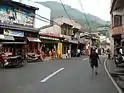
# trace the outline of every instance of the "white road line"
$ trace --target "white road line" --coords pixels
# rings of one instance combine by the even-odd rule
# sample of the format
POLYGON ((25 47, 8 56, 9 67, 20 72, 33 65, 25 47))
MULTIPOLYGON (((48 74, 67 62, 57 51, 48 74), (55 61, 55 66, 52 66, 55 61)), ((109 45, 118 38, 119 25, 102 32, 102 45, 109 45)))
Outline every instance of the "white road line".
POLYGON ((82 59, 84 60, 88 60, 88 58, 84 58, 86 59, 82 59))
POLYGON ((117 89, 119 93, 123 93, 121 89, 117 84, 110 74, 107 68, 107 58, 104 62, 104 67, 107 74, 111 80, 114 85, 117 89))
POLYGON ((44 83, 45 82, 52 77, 61 71, 65 69, 63 68, 60 69, 46 77, 42 80, 40 82, 44 83))

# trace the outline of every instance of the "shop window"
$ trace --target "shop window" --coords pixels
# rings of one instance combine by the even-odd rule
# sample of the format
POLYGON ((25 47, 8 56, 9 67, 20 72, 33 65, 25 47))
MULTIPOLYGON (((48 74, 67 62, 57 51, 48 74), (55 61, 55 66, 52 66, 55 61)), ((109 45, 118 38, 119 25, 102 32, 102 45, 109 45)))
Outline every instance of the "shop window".
POLYGON ((115 15, 114 18, 114 26, 121 26, 122 24, 122 15, 115 15))

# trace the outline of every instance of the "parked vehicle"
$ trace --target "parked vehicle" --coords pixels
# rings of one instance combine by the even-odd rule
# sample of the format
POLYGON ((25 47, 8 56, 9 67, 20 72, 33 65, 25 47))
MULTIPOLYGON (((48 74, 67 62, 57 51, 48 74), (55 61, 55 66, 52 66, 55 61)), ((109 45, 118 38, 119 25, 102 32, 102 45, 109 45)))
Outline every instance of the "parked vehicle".
POLYGON ((21 56, 12 56, 7 59, 7 60, 9 64, 7 66, 20 67, 24 65, 24 61, 21 56))
POLYGON ((124 55, 119 54, 119 55, 114 56, 114 61, 117 67, 119 66, 117 65, 124 63, 124 55))
POLYGON ((8 57, 3 53, 0 53, 0 66, 2 67, 6 67, 4 66, 8 65, 8 60, 7 62, 8 57))
POLYGON ((4 53, 3 53, 1 54, 0 55, 0 66, 3 67, 20 67, 24 65, 24 61, 21 56, 8 56, 4 55, 4 53))
POLYGON ((41 55, 37 55, 33 53, 28 53, 26 57, 27 62, 42 62, 44 60, 39 56, 41 55))

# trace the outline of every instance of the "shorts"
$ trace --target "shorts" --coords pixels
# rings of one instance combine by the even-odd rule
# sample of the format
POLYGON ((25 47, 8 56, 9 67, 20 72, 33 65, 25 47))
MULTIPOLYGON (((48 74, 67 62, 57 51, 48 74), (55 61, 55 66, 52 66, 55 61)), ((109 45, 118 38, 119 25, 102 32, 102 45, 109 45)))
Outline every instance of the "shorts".
POLYGON ((98 63, 91 63, 91 67, 93 68, 95 68, 93 67, 98 68, 98 63))

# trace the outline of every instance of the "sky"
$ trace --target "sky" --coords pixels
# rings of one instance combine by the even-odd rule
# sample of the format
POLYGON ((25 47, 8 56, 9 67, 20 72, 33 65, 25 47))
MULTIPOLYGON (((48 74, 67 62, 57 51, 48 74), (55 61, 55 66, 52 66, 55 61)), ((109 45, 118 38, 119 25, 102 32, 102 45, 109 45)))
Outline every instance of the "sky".
MULTIPOLYGON (((72 0, 62 0, 64 4, 70 5, 72 8, 75 8, 83 12, 84 10, 84 12, 89 13, 93 15, 97 16, 102 19, 106 21, 110 21, 110 12, 109 14, 110 10, 110 0, 81 0, 83 7, 83 11, 81 8, 79 2, 79 0, 73 0, 73 3, 72 0)), ((33 1, 43 1, 41 2, 46 1, 55 1, 60 2, 60 0, 30 0, 33 1)))

